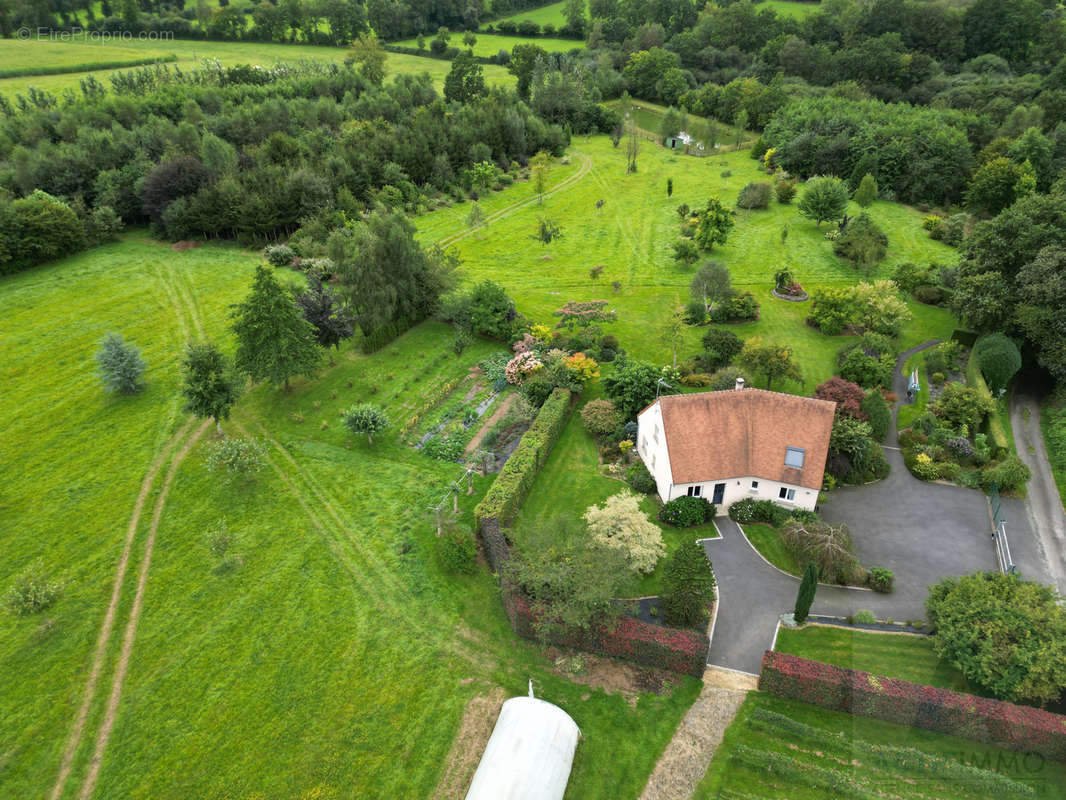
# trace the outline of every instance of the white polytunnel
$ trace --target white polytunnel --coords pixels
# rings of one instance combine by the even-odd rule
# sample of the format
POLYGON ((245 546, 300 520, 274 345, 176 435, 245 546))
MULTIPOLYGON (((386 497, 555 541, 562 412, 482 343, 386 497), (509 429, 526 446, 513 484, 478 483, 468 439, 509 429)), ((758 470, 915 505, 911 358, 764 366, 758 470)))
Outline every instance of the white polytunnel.
POLYGON ((566 712, 551 703, 532 697, 515 697, 504 702, 499 716, 466 796, 466 800, 562 800, 566 789, 580 732, 578 726, 566 712))

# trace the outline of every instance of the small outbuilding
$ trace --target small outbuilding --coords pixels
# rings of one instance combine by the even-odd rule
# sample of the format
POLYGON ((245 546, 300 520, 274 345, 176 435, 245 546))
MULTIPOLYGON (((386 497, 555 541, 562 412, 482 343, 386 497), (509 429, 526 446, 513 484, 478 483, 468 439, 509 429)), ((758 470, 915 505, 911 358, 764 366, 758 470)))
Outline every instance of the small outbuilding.
POLYGON ((562 800, 566 789, 580 732, 577 725, 567 713, 555 705, 531 696, 511 698, 505 701, 466 796, 466 800, 562 800))

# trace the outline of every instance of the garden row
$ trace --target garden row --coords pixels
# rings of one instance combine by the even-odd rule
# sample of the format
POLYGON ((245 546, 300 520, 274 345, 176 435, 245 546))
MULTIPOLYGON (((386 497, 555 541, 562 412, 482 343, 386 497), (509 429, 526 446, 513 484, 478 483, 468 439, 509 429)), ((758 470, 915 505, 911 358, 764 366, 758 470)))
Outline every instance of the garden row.
POLYGON ((821 707, 934 731, 1014 750, 1038 753, 1049 759, 1066 762, 1066 718, 1042 710, 965 694, 834 666, 768 650, 764 656, 758 688, 775 696, 807 702, 821 707))

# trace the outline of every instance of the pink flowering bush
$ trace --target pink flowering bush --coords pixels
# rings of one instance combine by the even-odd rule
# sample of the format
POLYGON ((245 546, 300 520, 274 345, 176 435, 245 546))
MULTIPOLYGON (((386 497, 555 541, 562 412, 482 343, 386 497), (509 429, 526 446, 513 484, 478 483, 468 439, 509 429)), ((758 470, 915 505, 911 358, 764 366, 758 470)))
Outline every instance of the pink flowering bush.
POLYGON ((518 385, 522 383, 523 379, 530 374, 543 367, 543 364, 533 352, 528 351, 521 352, 509 361, 505 367, 504 371, 507 382, 514 385, 518 385))

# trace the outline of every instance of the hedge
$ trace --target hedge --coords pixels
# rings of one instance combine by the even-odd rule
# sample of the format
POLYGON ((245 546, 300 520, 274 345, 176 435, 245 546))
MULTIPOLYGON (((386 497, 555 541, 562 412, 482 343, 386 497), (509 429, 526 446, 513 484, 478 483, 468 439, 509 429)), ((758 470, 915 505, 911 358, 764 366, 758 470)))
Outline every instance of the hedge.
POLYGON ((873 675, 862 671, 847 669, 768 650, 763 658, 759 689, 775 696, 801 701, 829 709, 925 729, 1012 750, 1037 753, 1051 760, 1066 762, 1066 718, 1043 710, 912 683, 904 680, 873 675))
POLYGON ((480 527, 483 520, 494 518, 505 524, 512 519, 531 487, 539 470, 545 463, 555 442, 564 428, 572 409, 571 392, 564 388, 556 388, 544 403, 532 424, 522 437, 519 446, 510 457, 475 511, 476 526, 480 527))
MULTIPOLYGON (((993 447, 993 457, 999 458, 1003 454, 1010 451, 1010 441, 996 410, 987 415, 986 422, 987 431, 993 447)), ((992 398, 992 394, 980 370, 975 349, 970 354, 966 368, 966 380, 968 385, 975 388, 987 397, 992 398)), ((998 401, 996 403, 998 411, 998 401)))
POLYGON ((20 67, 0 70, 0 79, 19 77, 41 76, 96 71, 121 68, 130 68, 161 63, 168 63, 177 61, 178 57, 174 54, 163 56, 156 56, 122 60, 90 62, 79 64, 39 66, 20 67))
MULTIPOLYGON (((710 640, 706 635, 695 631, 652 625, 631 617, 620 617, 611 626, 593 625, 586 629, 569 629, 547 634, 548 641, 552 644, 623 659, 647 666, 660 668, 701 678, 705 671, 710 640)), ((504 607, 513 628, 521 636, 528 639, 537 639, 533 624, 537 621, 528 598, 514 586, 505 586, 503 592, 504 607)))

